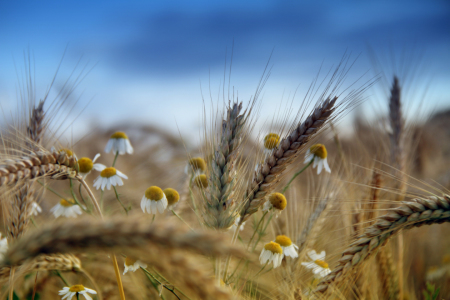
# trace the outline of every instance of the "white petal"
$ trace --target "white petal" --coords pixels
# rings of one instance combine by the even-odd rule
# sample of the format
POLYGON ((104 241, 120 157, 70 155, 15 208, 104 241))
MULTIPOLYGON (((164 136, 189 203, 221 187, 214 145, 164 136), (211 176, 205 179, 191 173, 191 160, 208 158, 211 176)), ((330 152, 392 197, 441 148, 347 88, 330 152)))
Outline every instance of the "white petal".
POLYGON ((121 186, 125 185, 124 184, 122 180, 119 176, 115 175, 117 176, 113 176, 115 177, 115 180, 116 184, 115 185, 121 186))
POLYGON ((101 190, 104 190, 107 184, 107 179, 102 177, 101 178, 101 190))
POLYGON ((320 259, 319 255, 317 254, 315 250, 311 250, 307 252, 308 255, 311 259, 313 261, 320 259))
POLYGON ((321 158, 319 161, 318 159, 318 163, 317 174, 319 175, 321 172, 323 168, 323 161, 321 158))
POLYGON ((152 201, 146 198, 147 199, 146 203, 146 207, 147 213, 152 214, 152 209, 151 211, 152 203, 151 203, 152 201))
POLYGON ((117 140, 117 142, 118 150, 120 155, 124 155, 126 152, 126 150, 125 139, 121 139, 123 138, 117 140))
POLYGON ((87 293, 82 293, 86 299, 87 300, 92 300, 92 296, 91 298, 87 293))
POLYGON ((128 179, 128 177, 123 173, 117 170, 116 171, 116 175, 117 175, 125 179, 128 179))
POLYGON ((318 259, 324 261, 326 256, 326 252, 324 250, 318 255, 318 259))
POLYGON ((325 170, 329 173, 331 173, 331 170, 328 164, 327 159, 326 157, 323 161, 325 170))
POLYGON ((146 202, 147 201, 145 196, 145 194, 141 200, 141 208, 145 214, 146 202))
POLYGON ((133 154, 134 150, 129 140, 127 138, 126 141, 126 152, 130 154, 133 154))
POLYGON ((95 171, 100 171, 100 172, 104 170, 105 168, 106 170, 106 166, 102 164, 98 163, 94 164, 93 165, 93 169, 97 170, 95 171))
POLYGON ((114 139, 110 139, 107 143, 107 144, 104 151, 107 153, 109 153, 113 147, 114 141, 114 139))
POLYGON ((93 294, 97 294, 97 292, 95 290, 88 288, 85 287, 86 292, 93 294))

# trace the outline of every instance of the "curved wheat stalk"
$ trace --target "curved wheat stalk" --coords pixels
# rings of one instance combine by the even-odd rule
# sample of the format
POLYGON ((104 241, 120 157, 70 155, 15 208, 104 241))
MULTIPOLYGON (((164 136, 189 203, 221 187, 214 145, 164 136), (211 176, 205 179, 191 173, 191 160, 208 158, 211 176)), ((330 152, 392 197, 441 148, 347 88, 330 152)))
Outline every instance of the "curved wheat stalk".
POLYGON ((150 245, 162 247, 169 249, 184 249, 207 255, 217 255, 232 254, 240 257, 245 256, 240 248, 228 245, 225 236, 210 232, 193 231, 186 232, 185 228, 181 228, 165 223, 159 223, 149 224, 135 218, 103 221, 95 220, 78 220, 68 221, 63 224, 48 225, 39 229, 30 231, 10 246, 1 263, 2 266, 15 266, 30 258, 36 257, 40 254, 84 252, 104 250, 112 251, 113 250, 138 248, 143 249, 150 245))
POLYGON ((435 196, 424 198, 418 198, 407 202, 403 202, 401 206, 392 210, 387 214, 378 218, 375 224, 365 229, 363 234, 343 252, 342 257, 339 261, 337 267, 327 276, 320 282, 315 292, 319 292, 324 293, 332 283, 343 277, 349 270, 365 261, 371 254, 375 253, 395 234, 404 229, 408 229, 425 225, 438 224, 446 222, 450 222, 450 196, 446 195, 440 197, 435 196))

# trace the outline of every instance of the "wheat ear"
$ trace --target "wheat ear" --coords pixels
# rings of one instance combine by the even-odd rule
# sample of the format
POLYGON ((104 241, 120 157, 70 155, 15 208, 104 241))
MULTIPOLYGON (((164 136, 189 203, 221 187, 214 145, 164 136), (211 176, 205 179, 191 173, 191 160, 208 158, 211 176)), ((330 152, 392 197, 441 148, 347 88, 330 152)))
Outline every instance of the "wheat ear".
POLYGON ((365 261, 369 256, 379 250, 381 246, 385 245, 392 236, 403 229, 408 229, 424 225, 439 224, 446 222, 450 222, 450 196, 446 195, 440 197, 435 196, 424 198, 418 198, 407 202, 403 202, 401 206, 394 209, 387 214, 378 218, 375 224, 365 229, 363 234, 343 252, 342 257, 339 261, 337 267, 319 283, 316 292, 325 292, 332 283, 343 277, 349 270, 365 261))
POLYGON ((16 159, 3 160, 0 165, 0 186, 8 185, 11 186, 22 180, 27 180, 36 179, 42 177, 48 177, 54 179, 61 179, 74 178, 77 174, 77 160, 72 156, 69 157, 65 152, 55 153, 39 151, 29 156, 16 159))
POLYGON ((17 240, 9 248, 4 257, 2 266, 15 266, 27 259, 35 257, 40 254, 81 252, 105 250, 143 248, 149 245, 159 246, 171 249, 183 249, 190 250, 207 255, 222 255, 230 253, 240 257, 246 256, 240 248, 228 245, 224 236, 214 233, 197 231, 193 232, 165 223, 155 223, 150 225, 135 219, 116 219, 118 220, 98 221, 73 220, 60 224, 48 225, 39 229, 31 231, 17 240))
POLYGON ((227 118, 222 122, 220 143, 216 147, 214 154, 209 167, 210 171, 209 183, 209 199, 205 199, 206 212, 203 216, 206 224, 211 227, 219 229, 226 229, 232 226, 236 216, 236 212, 232 209, 234 188, 237 180, 233 173, 236 160, 239 153, 241 142, 241 138, 245 122, 244 114, 240 114, 242 107, 242 102, 240 103, 233 103, 227 110, 227 118))
POLYGON ((273 190, 278 178, 287 167, 294 160, 305 145, 324 125, 330 118, 335 108, 337 97, 332 99, 328 98, 307 117, 307 119, 293 130, 290 135, 283 139, 273 153, 267 157, 262 165, 257 170, 253 179, 248 186, 246 197, 247 201, 241 211, 241 224, 248 219, 251 215, 255 213, 262 204, 264 197, 273 190))

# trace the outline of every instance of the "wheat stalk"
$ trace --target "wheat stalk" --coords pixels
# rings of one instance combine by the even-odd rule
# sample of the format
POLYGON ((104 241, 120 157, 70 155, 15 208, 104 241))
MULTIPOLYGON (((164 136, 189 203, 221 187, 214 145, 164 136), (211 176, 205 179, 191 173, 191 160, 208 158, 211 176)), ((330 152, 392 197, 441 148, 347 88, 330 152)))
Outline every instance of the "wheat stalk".
POLYGON ((229 228, 234 222, 237 213, 231 209, 233 205, 233 196, 237 179, 234 174, 234 166, 240 151, 243 129, 246 120, 244 114, 240 114, 242 109, 242 102, 238 103, 236 102, 227 108, 227 118, 222 122, 220 143, 216 147, 213 157, 209 166, 209 197, 205 200, 206 212, 203 216, 206 224, 212 228, 223 229, 229 228))
POLYGON ((264 197, 273 190, 278 178, 288 166, 294 160, 305 145, 324 125, 330 118, 335 109, 336 97, 332 99, 328 98, 309 115, 306 120, 294 129, 289 136, 283 139, 273 153, 267 157, 262 165, 257 170, 253 179, 248 186, 246 197, 247 201, 240 212, 241 217, 240 224, 247 220, 251 215, 255 213, 262 204, 264 197))
POLYGON ((221 255, 230 253, 241 257, 246 255, 237 247, 231 246, 225 242, 225 237, 216 233, 204 232, 199 231, 193 232, 165 223, 150 224, 135 219, 121 219, 104 221, 94 220, 87 222, 83 220, 73 220, 60 224, 48 225, 39 229, 31 231, 17 240, 9 248, 4 257, 2 266, 12 266, 20 264, 26 259, 35 257, 42 253, 66 253, 79 252, 120 249, 143 248, 149 245, 161 246, 170 249, 183 249, 190 250, 207 255, 221 255))
POLYGON ((446 222, 450 222, 450 198, 447 194, 441 197, 434 196, 425 198, 418 198, 407 202, 403 202, 401 206, 394 209, 387 214, 378 218, 375 224, 365 229, 363 234, 344 251, 337 267, 319 283, 316 292, 325 292, 328 288, 330 284, 343 277, 346 273, 366 260, 372 254, 379 250, 381 246, 386 244, 389 238, 403 229, 408 229, 425 225, 438 224, 446 222))

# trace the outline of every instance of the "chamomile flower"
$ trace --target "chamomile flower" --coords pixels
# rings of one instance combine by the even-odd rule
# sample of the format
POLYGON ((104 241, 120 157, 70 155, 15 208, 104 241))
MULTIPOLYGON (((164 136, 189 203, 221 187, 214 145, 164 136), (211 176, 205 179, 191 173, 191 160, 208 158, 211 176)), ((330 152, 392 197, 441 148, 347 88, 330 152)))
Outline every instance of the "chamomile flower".
MULTIPOLYGON (((232 229, 234 231, 236 230, 239 223, 241 219, 241 215, 237 216, 234 223, 230 229, 232 229)), ((241 231, 244 230, 244 226, 246 222, 244 222, 239 226, 239 230, 241 231)))
POLYGON ((84 179, 87 177, 93 168, 99 171, 102 171, 98 169, 101 168, 101 164, 94 164, 96 160, 100 157, 100 153, 99 153, 95 155, 94 159, 91 160, 91 159, 87 157, 83 157, 78 160, 79 172, 79 173, 82 177, 84 179))
POLYGON ((127 136, 124 132, 114 132, 116 133, 112 134, 105 148, 105 152, 108 153, 112 150, 112 153, 115 154, 119 153, 120 155, 124 155, 125 153, 132 154, 133 154, 134 150, 127 136))
POLYGON ((135 272, 137 270, 141 267, 144 268, 148 267, 147 266, 146 264, 138 260, 136 260, 128 256, 129 257, 126 257, 124 264, 124 270, 123 275, 124 275, 129 271, 135 272))
POLYGON ((82 285, 74 285, 70 287, 65 287, 61 290, 59 291, 59 295, 65 297, 62 297, 62 300, 66 300, 64 299, 70 300, 74 297, 73 296, 79 295, 83 295, 87 300, 93 300, 91 299, 93 298, 86 293, 94 294, 98 294, 95 290, 87 288, 82 285))
POLYGON ((8 247, 7 238, 5 237, 6 238, 1 238, 1 232, 0 234, 0 261, 3 260, 3 257, 6 252, 7 252, 8 247))
POLYGON ((199 174, 201 175, 197 175, 194 179, 194 183, 195 183, 197 187, 202 188, 207 188, 208 186, 208 179, 206 175, 204 174, 199 174))
POLYGON ((324 145, 322 144, 315 144, 309 148, 305 155, 305 159, 304 164, 309 164, 312 160, 313 162, 313 167, 314 169, 317 165, 317 175, 318 173, 319 175, 324 167, 327 172, 331 173, 330 167, 329 166, 327 162, 327 151, 324 145))
POLYGON ((146 190, 144 195, 141 201, 141 208, 145 214, 145 212, 151 214, 155 214, 155 215, 159 212, 161 215, 168 206, 168 201, 166 196, 162 189, 156 186, 151 186, 146 190))
POLYGON ((61 199, 59 203, 50 209, 50 211, 54 214, 55 218, 57 218, 61 216, 68 217, 76 218, 77 216, 82 214, 82 211, 79 205, 77 205, 73 199, 61 199))
POLYGON ((104 190, 106 186, 108 190, 110 190, 112 185, 113 186, 122 186, 123 184, 122 178, 127 179, 129 178, 124 174, 113 167, 107 167, 101 164, 96 164, 95 170, 100 171, 101 171, 100 175, 94 182, 93 186, 97 188, 97 191, 100 187, 103 191, 104 190))
POLYGON ((180 198, 180 196, 178 192, 174 189, 170 188, 167 188, 163 191, 166 197, 168 204, 169 209, 173 209, 174 207, 178 202, 180 198))
POLYGON ((29 213, 30 217, 32 215, 36 216, 43 211, 42 210, 42 209, 37 202, 33 201, 31 204, 31 207, 29 213))
POLYGON ((206 163, 204 159, 200 157, 197 157, 189 159, 188 163, 185 168, 185 173, 188 174, 198 175, 203 173, 205 172, 207 167, 206 163))
POLYGON ((280 138, 278 134, 273 133, 269 133, 269 134, 265 136, 264 141, 264 146, 265 150, 263 151, 267 154, 271 154, 275 148, 276 149, 278 147, 280 140, 280 138))
POLYGON ((325 255, 326 255, 325 251, 323 251, 319 254, 317 254, 315 250, 311 250, 307 252, 307 253, 311 260, 310 262, 302 262, 301 264, 306 267, 313 270, 312 271, 316 278, 322 278, 328 275, 331 271, 329 268, 328 263, 325 262, 325 255))
POLYGON ((283 251, 281 247, 278 243, 273 242, 269 242, 269 243, 265 245, 262 251, 259 259, 261 264, 266 264, 268 261, 268 263, 273 262, 274 268, 280 266, 283 258, 283 251))
POLYGON ((278 243, 281 247, 283 251, 283 256, 289 256, 293 258, 299 257, 298 256, 297 250, 298 252, 298 246, 292 243, 291 239, 288 237, 284 235, 278 235, 275 240, 275 243, 278 243))
POLYGON ((264 204, 262 211, 270 211, 268 210, 273 209, 278 213, 279 213, 286 208, 287 203, 286 199, 284 195, 280 193, 273 193, 269 195, 267 200, 264 204))

